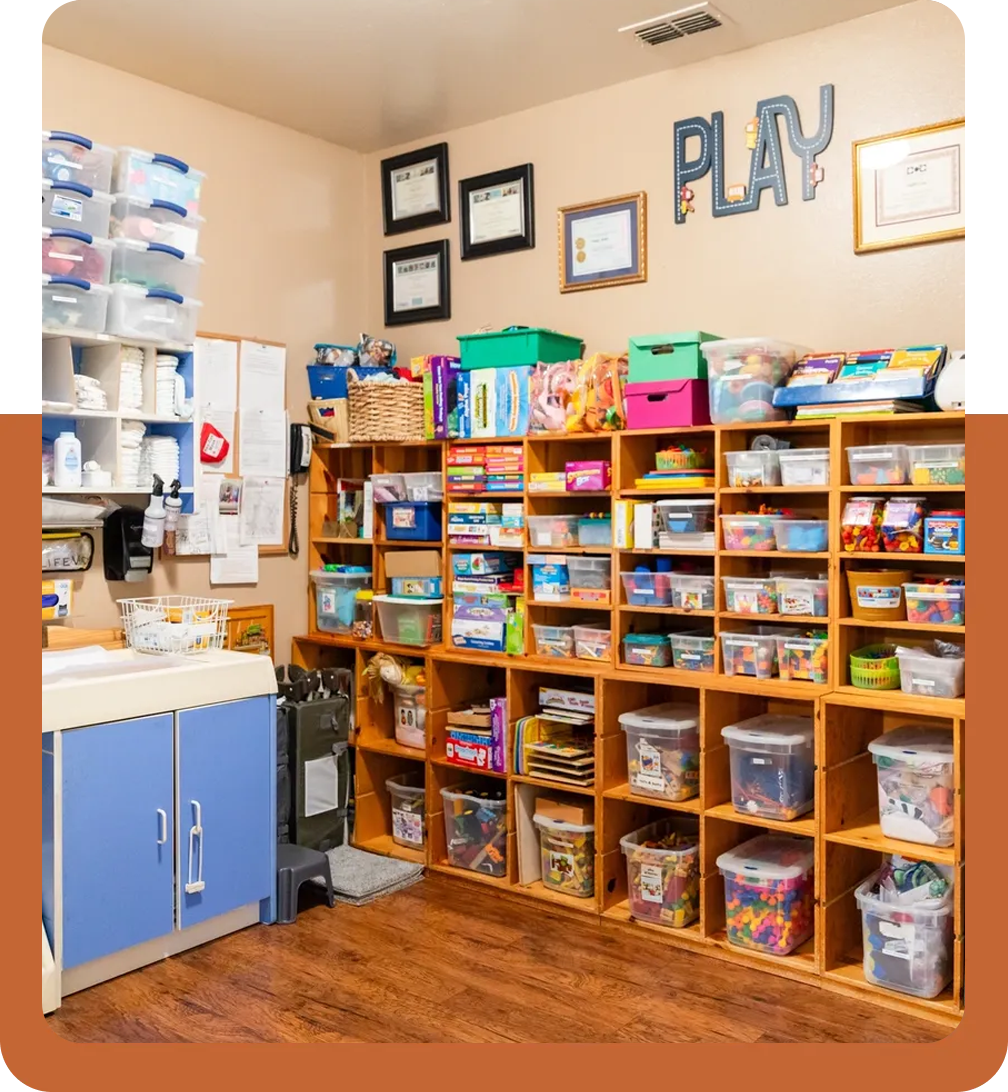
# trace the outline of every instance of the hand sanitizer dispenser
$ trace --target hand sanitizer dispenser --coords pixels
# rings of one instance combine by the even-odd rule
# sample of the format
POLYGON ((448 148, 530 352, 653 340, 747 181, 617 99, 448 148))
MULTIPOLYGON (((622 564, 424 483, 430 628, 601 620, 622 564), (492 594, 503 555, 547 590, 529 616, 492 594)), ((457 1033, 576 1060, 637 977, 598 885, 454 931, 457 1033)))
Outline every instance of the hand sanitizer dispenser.
POLYGON ((145 547, 141 542, 144 522, 144 511, 134 507, 122 507, 114 511, 104 520, 103 537, 103 554, 105 579, 112 581, 140 582, 149 576, 153 567, 153 548, 145 547))

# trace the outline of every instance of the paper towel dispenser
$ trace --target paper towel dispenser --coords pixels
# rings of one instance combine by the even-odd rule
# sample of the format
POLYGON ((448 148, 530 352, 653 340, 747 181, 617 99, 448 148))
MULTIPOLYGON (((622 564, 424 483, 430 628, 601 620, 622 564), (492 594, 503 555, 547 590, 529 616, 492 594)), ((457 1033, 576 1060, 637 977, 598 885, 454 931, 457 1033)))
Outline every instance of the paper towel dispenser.
POLYGON ((147 578, 153 569, 153 549, 142 545, 141 538, 144 516, 143 510, 133 507, 121 507, 109 514, 104 520, 103 539, 103 558, 105 579, 112 581, 138 582, 147 578))

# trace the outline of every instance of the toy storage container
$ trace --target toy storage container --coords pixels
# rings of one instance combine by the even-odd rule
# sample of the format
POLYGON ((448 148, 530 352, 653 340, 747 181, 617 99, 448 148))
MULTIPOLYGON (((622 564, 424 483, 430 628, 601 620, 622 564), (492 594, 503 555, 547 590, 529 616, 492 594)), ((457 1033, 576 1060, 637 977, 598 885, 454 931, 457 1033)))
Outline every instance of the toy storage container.
POLYGON ((776 450, 770 451, 760 451, 747 450, 738 452, 725 452, 728 486, 732 488, 746 488, 776 486, 781 485, 779 454, 776 450))
POLYGON ((770 551, 776 549, 776 543, 774 527, 779 518, 772 515, 744 514, 723 514, 720 516, 725 550, 770 551))
POLYGON ((401 474, 387 473, 385 474, 372 474, 369 478, 372 485, 374 503, 384 504, 407 500, 406 491, 405 476, 401 474))
POLYGON ((643 570, 620 573, 628 604, 635 606, 672 606, 672 573, 667 571, 657 572, 643 570))
POLYGON ((924 529, 924 553, 951 556, 962 556, 965 552, 965 509, 942 509, 932 511, 925 520, 924 529))
POLYGON ((923 998, 936 998, 953 979, 954 924, 953 887, 949 885, 942 896, 909 903, 885 901, 880 897, 877 871, 856 889, 855 895, 862 917, 864 974, 867 981, 883 988, 923 998))
POLYGON ((504 787, 482 789, 464 785, 440 790, 443 805, 448 863, 453 866, 502 878, 507 872, 507 850, 506 799, 504 787))
POLYGON ((130 239, 120 238, 114 240, 114 250, 112 258, 112 282, 134 284, 147 289, 161 290, 187 297, 195 297, 203 262, 202 258, 186 256, 183 251, 158 243, 145 243, 130 239))
POLYGON ((880 531, 884 550, 889 553, 899 553, 918 554, 923 553, 924 541, 924 521, 927 510, 926 499, 922 497, 902 497, 890 498, 884 506, 880 531))
POLYGON ((825 685, 828 679, 828 642, 825 631, 821 633, 809 636, 778 636, 777 641, 778 671, 781 679, 793 681, 809 681, 825 685))
POLYGON ((828 613, 828 578, 778 577, 775 578, 778 612, 783 615, 795 615, 825 617, 828 613))
POLYGON ((740 421, 770 421, 787 419, 787 412, 772 405, 774 389, 782 385, 790 375, 797 360, 806 354, 806 350, 777 339, 744 338, 712 341, 701 344, 708 370, 711 421, 715 424, 725 424, 740 421))
POLYGON ((541 855, 541 875, 543 886, 574 898, 589 898, 594 895, 595 849, 594 824, 574 824, 535 814, 533 818, 539 834, 541 855))
POLYGON ((961 583, 908 583, 903 586, 906 604, 907 622, 914 623, 961 626, 965 624, 965 585, 961 583))
POLYGON ((74 332, 101 333, 105 330, 110 294, 109 287, 76 278, 42 274, 41 296, 42 302, 42 326, 47 329, 74 332))
POLYGON ((437 471, 430 472, 414 472, 402 474, 405 492, 405 499, 413 502, 438 501, 443 500, 443 483, 441 473, 437 471))
POLYGON ((163 201, 146 199, 125 194, 114 194, 111 212, 110 233, 111 238, 129 238, 140 242, 164 244, 180 250, 187 255, 197 254, 199 233, 205 221, 202 216, 191 214, 182 206, 163 201))
POLYGON ((867 496, 850 498, 845 502, 841 517, 841 544, 843 551, 849 553, 856 552, 867 553, 880 552, 882 548, 881 532, 884 502, 880 497, 867 496))
POLYGON ((578 545, 583 547, 594 546, 612 546, 612 520, 608 518, 579 518, 577 524, 578 545))
POLYGON ((55 182, 74 182, 99 191, 107 192, 110 188, 115 153, 112 148, 96 143, 83 136, 64 131, 42 131, 42 178, 55 182))
POLYGON ((722 632, 720 636, 722 647, 723 669, 726 675, 747 675, 759 678, 773 678, 778 672, 776 636, 791 632, 779 627, 762 625, 754 626, 750 632, 722 632))
POLYGON ((713 610, 715 603, 715 581, 713 575, 700 575, 671 573, 672 605, 678 610, 713 610))
POLYGON ((571 555, 567 561, 571 597, 578 600, 591 601, 608 604, 611 596, 611 560, 608 556, 603 558, 571 555))
POLYGON ((909 463, 910 483, 917 485, 965 485, 965 444, 929 444, 925 445, 909 445, 906 450, 909 463))
POLYGON ((580 360, 583 349, 582 339, 543 328, 520 327, 513 329, 458 336, 462 370, 505 367, 534 366, 539 363, 550 363, 580 360))
POLYGON ((369 590, 360 590, 355 594, 354 619, 351 629, 352 636, 359 640, 370 640, 374 633, 374 615, 373 592, 369 590))
POLYGON ((828 531, 828 520, 806 519, 778 519, 773 524, 777 550, 784 552, 826 552, 829 546, 828 531))
POLYGON ((814 850, 811 840, 785 834, 763 834, 717 857, 716 865, 724 878, 727 938, 731 943, 780 956, 789 954, 811 937, 814 931, 814 850))
POLYGON ((110 285, 112 293, 109 304, 107 330, 110 334, 142 341, 175 343, 189 345, 194 341, 201 302, 161 290, 148 290, 129 284, 110 285))
POLYGON ((552 658, 574 658, 575 639, 573 627, 546 625, 532 625, 537 655, 552 658))
POLYGON ((902 586, 911 579, 912 574, 906 570, 847 570, 847 576, 852 616, 865 621, 898 621, 906 619, 906 609, 902 586))
POLYGON ((350 633, 355 616, 357 592, 370 587, 372 576, 371 571, 338 571, 314 570, 309 574, 315 586, 316 598, 316 625, 319 630, 327 632, 350 633))
POLYGON ((198 214, 202 185, 206 175, 202 172, 191 168, 187 163, 174 157, 158 153, 152 153, 129 147, 120 147, 117 151, 114 192, 153 201, 160 200, 185 208, 187 213, 198 214))
POLYGON ((868 446, 848 447, 847 452, 850 480, 853 485, 906 484, 909 479, 909 460, 906 446, 899 444, 885 444, 868 446))
POLYGON ((392 688, 394 705, 395 735, 396 742, 402 746, 420 750, 426 750, 425 724, 426 720, 426 695, 424 686, 405 684, 392 688))
POLYGON ((733 805, 738 812, 789 822, 814 808, 814 731, 812 718, 767 713, 724 727, 721 733, 729 748, 733 805))
POLYGON ((891 690, 900 688, 899 662, 896 652, 896 645, 874 644, 853 651, 850 655, 850 681, 852 686, 862 689, 881 690, 891 690))
POLYGON ((528 516, 526 521, 528 526, 529 544, 534 547, 569 547, 578 545, 578 525, 579 517, 575 515, 551 515, 549 516, 528 516))
POLYGON ((416 772, 397 775, 386 779, 385 784, 390 797, 393 841, 397 844, 407 848, 418 849, 425 845, 425 780, 423 772, 416 772))
POLYGON ((722 580, 725 597, 726 611, 733 613, 754 615, 778 613, 777 581, 771 577, 747 577, 725 576, 722 580))
POLYGON ((609 662, 611 658, 612 641, 610 630, 588 626, 573 626, 575 657, 582 659, 609 662))
POLYGON ((693 535, 708 533, 714 530, 714 501, 710 499, 660 499, 656 504, 664 532, 670 536, 693 535))
POLYGON ((830 454, 828 448, 797 448, 778 451, 781 484, 785 486, 828 486, 830 482, 830 454))
POLYGON ((623 639, 623 659, 625 664, 660 668, 670 666, 672 658, 670 641, 668 635, 653 633, 627 634, 623 639))
POLYGON ((627 430, 670 429, 710 424, 707 381, 700 379, 673 379, 653 382, 627 382, 624 388, 624 400, 626 411, 627 430))
POLYGON ((699 837, 695 822, 682 818, 658 820, 621 838, 620 846, 627 863, 629 911, 634 919, 683 929, 699 917, 700 874, 699 837))
POLYGON ((425 646, 438 643, 441 639, 442 629, 442 598, 428 600, 396 597, 388 595, 375 595, 373 601, 377 607, 381 637, 385 642, 417 646, 425 646))
POLYGON ((700 330, 675 333, 633 336, 629 339, 628 354, 628 378, 632 384, 644 384, 675 380, 707 380, 707 363, 700 349, 701 342, 720 340, 717 336, 700 330))
POLYGON ((384 510, 385 538, 391 541, 403 540, 431 542, 440 542, 442 536, 441 521, 441 503, 435 502, 398 501, 386 503, 384 510))
POLYGON ((672 653, 672 666, 677 669, 707 673, 714 673, 714 660, 715 640, 713 636, 688 633, 676 633, 668 635, 672 653))
POLYGON ((622 714, 618 717, 621 728, 626 734, 628 779, 629 788, 634 794, 674 801, 683 801, 699 794, 699 706, 682 703, 665 703, 622 714))
POLYGON ((901 689, 903 693, 942 698, 953 698, 961 696, 965 690, 965 656, 944 656, 930 655, 926 651, 900 647, 898 651, 901 689))
POLYGON ((952 730, 939 727, 920 727, 911 725, 895 729, 872 741, 868 746, 877 768, 880 824, 884 837, 928 845, 951 846, 954 842, 954 763, 952 730))
POLYGON ((113 198, 108 194, 74 182, 54 182, 42 179, 42 215, 41 226, 56 229, 69 229, 82 232, 96 238, 107 239, 109 234, 109 221, 113 198))
POLYGON ((55 229, 43 227, 41 231, 42 253, 41 273, 48 275, 70 277, 93 284, 108 285, 111 269, 112 244, 108 240, 98 239, 85 233, 67 229, 55 229))

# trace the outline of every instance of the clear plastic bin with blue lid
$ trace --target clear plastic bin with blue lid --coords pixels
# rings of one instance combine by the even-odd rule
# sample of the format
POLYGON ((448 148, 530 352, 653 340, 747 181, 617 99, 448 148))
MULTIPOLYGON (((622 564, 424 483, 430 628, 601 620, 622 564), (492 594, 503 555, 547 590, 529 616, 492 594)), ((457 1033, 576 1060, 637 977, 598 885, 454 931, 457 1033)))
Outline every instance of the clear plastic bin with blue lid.
POLYGON ((203 259, 195 256, 187 256, 183 251, 161 243, 148 243, 126 238, 116 238, 114 242, 111 280, 115 283, 133 284, 148 289, 160 289, 186 297, 196 297, 203 259))
POLYGON ((55 182, 44 178, 41 183, 42 193, 42 215, 41 226, 56 229, 71 229, 102 239, 108 238, 110 217, 113 200, 110 195, 77 182, 55 182))
POLYGON ((199 233, 205 222, 203 217, 189 212, 185 207, 165 201, 153 200, 127 194, 114 194, 109 230, 112 238, 127 238, 147 243, 159 243, 173 247, 188 255, 196 255, 198 248, 199 233))
POLYGON ((372 570, 366 567, 344 565, 333 568, 314 569, 310 574, 316 590, 316 623, 319 630, 329 632, 350 633, 355 619, 357 592, 371 586, 372 570))
POLYGON ((108 285, 111 273, 113 244, 108 240, 97 238, 86 233, 65 228, 57 229, 41 227, 42 256, 41 272, 51 276, 68 276, 94 284, 108 285))
POLYGON ((893 730, 870 742, 868 747, 877 768, 879 801, 880 827, 885 837, 929 845, 948 846, 954 844, 954 753, 952 729, 939 726, 923 727, 908 725, 893 730))
POLYGON ((112 171, 115 155, 114 149, 94 142, 88 137, 66 131, 52 130, 42 130, 42 178, 55 182, 75 182, 97 191, 108 192, 111 184, 112 171))
POLYGON ((723 727, 721 733, 729 748, 733 807, 741 813, 789 822, 814 808, 814 729, 812 718, 767 713, 723 727))
POLYGON ((205 177, 204 172, 192 168, 180 158, 162 153, 154 153, 126 146, 118 148, 114 184, 116 193, 152 200, 162 200, 185 208, 188 213, 198 214, 202 187, 205 177))
POLYGON ((110 290, 108 286, 95 284, 73 277, 52 277, 42 273, 41 295, 42 301, 42 327, 49 330, 65 330, 71 332, 102 333, 106 327, 110 290))
POLYGON ((118 283, 110 285, 111 294, 105 331, 112 335, 148 342, 190 345, 194 341, 199 313, 203 305, 201 301, 158 289, 145 289, 135 285, 118 283))

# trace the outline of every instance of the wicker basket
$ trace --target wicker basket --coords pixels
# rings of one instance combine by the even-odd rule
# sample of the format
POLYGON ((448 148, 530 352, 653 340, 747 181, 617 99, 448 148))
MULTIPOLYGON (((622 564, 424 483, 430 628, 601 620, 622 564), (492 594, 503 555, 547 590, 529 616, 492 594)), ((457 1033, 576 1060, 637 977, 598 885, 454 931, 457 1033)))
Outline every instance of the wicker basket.
POLYGON ((876 690, 891 690, 900 688, 900 677, 899 662, 895 652, 895 646, 880 644, 864 647, 851 653, 850 658, 851 683, 854 687, 876 690))
POLYGON ((341 443, 350 443, 349 412, 349 400, 345 399, 312 400, 307 405, 310 422, 333 434, 334 442, 341 443))
POLYGON ((416 441, 425 439, 423 415, 423 389, 421 384, 402 379, 394 383, 367 383, 360 381, 352 369, 348 373, 349 431, 350 442, 361 443, 416 441))

